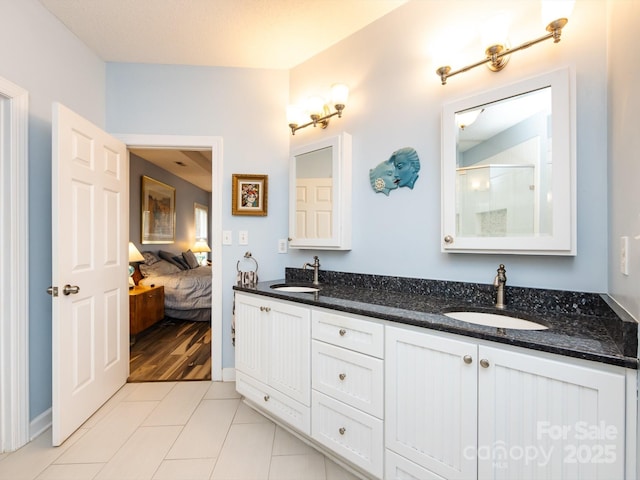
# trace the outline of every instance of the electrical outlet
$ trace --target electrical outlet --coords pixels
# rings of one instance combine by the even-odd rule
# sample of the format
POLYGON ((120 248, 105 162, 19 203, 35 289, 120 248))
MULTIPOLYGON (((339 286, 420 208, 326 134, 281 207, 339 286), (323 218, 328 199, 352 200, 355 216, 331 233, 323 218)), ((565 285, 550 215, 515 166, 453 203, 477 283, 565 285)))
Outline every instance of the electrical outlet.
POLYGON ((622 236, 620 239, 620 270, 623 275, 629 275, 629 259, 628 261, 629 254, 628 250, 629 246, 629 241, 628 243, 629 237, 627 236, 622 236))
POLYGON ((285 239, 279 239, 278 242, 278 253, 282 254, 287 253, 287 240, 285 239))
POLYGON ((232 231, 223 231, 222 240, 222 244, 225 245, 232 245, 232 231))
POLYGON ((248 245, 249 241, 248 240, 248 231, 239 231, 238 234, 238 241, 239 245, 248 245))

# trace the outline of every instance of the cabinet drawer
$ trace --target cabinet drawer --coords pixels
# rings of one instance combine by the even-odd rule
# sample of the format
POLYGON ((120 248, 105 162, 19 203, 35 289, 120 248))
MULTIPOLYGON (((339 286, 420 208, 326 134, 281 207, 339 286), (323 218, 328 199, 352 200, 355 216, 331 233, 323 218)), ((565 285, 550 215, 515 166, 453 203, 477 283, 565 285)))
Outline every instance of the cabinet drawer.
POLYGON ((260 408, 277 417, 299 431, 310 436, 310 409, 283 394, 240 372, 236 372, 236 391, 260 408))
POLYGON ((314 340, 312 344, 312 362, 313 368, 312 387, 317 390, 376 417, 383 418, 383 360, 341 348, 314 340))
POLYGON ((421 467, 401 456, 396 454, 390 450, 385 450, 385 480, 445 480, 445 478, 435 474, 421 467))
POLYGON ((316 391, 312 391, 312 438, 372 475, 377 478, 382 478, 383 472, 383 425, 382 421, 316 391))
POLYGON ((345 348, 383 359, 384 345, 384 325, 349 316, 336 314, 332 312, 312 310, 312 338, 345 348))

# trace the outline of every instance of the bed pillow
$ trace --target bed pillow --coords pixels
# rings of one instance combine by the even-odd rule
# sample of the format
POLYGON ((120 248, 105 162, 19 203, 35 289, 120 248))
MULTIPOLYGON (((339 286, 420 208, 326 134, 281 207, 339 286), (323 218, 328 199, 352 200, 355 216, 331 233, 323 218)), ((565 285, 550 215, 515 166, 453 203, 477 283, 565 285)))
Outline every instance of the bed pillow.
POLYGON ((144 262, 145 264, 150 266, 160 261, 161 260, 155 253, 148 251, 144 251, 146 252, 142 252, 142 254, 144 258, 144 262))
POLYGON ((152 276, 168 275, 182 271, 177 266, 164 260, 160 260, 152 265, 142 264, 140 266, 140 270, 142 274, 145 278, 152 276))
POLYGON ((159 251, 158 254, 160 258, 178 267, 179 269, 184 270, 188 268, 184 263, 180 263, 175 260, 177 257, 173 253, 166 251, 159 251))
POLYGON ((182 254, 183 257, 190 269, 193 269, 199 267, 199 264, 197 259, 194 254, 190 249, 182 254))
POLYGON ((182 255, 178 255, 173 257, 174 262, 180 265, 180 268, 183 270, 188 270, 189 268, 188 264, 187 264, 182 255))

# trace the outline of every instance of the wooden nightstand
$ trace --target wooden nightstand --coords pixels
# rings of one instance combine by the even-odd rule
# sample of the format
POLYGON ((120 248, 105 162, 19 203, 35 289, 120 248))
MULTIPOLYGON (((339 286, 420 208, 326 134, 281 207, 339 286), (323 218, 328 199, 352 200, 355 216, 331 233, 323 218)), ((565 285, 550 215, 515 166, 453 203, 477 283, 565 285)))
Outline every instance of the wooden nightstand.
POLYGON ((130 316, 130 335, 135 335, 164 318, 164 286, 151 287, 141 286, 137 286, 129 290, 130 316))

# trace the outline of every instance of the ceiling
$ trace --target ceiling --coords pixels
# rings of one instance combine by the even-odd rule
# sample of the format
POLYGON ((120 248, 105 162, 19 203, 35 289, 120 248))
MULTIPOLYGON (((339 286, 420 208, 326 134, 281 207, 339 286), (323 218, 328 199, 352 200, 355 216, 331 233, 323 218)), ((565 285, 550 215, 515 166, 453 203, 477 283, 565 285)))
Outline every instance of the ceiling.
POLYGON ((212 154, 211 150, 185 150, 153 148, 129 148, 130 152, 152 163, 186 181, 208 192, 212 192, 212 154))
POLYGON ((147 63, 275 69, 289 69, 303 62, 402 5, 407 0, 39 0, 55 16, 105 62, 147 63))
MULTIPOLYGON (((400 6, 408 0, 40 0, 41 4, 60 20, 64 25, 105 62, 141 63, 279 69, 289 69, 305 61, 400 6)), ((211 191, 211 152, 151 149, 131 149, 132 152, 206 191, 211 191)))

